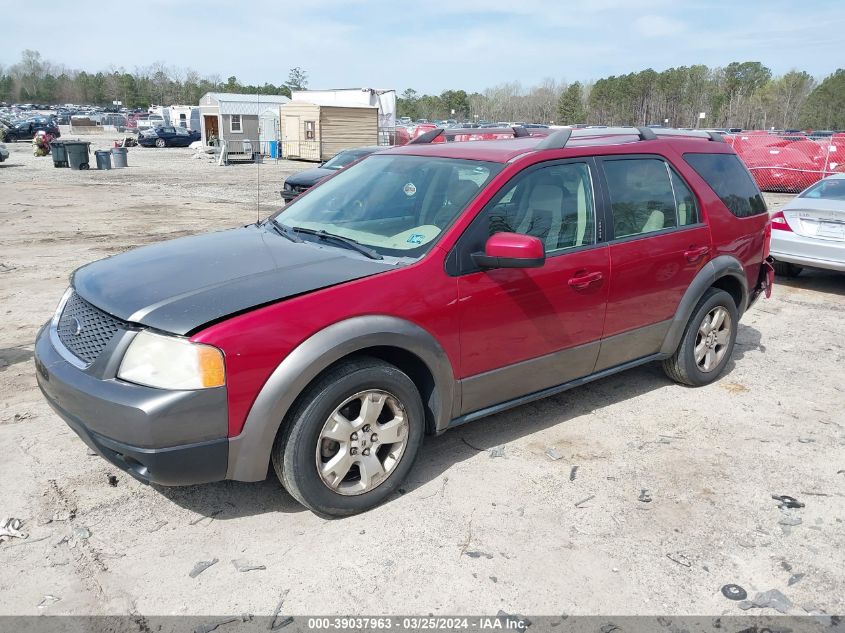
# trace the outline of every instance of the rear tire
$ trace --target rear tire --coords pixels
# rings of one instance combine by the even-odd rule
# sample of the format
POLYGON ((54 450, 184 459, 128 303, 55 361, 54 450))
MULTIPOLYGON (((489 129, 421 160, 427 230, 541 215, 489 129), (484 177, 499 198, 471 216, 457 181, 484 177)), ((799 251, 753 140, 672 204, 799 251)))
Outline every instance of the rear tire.
POLYGON ((398 489, 413 464, 424 434, 424 410, 418 390, 409 377, 396 367, 371 357, 361 357, 343 362, 320 377, 300 398, 279 433, 272 451, 272 464, 281 483, 294 498, 316 513, 327 516, 347 516, 368 510, 382 503, 398 489))
POLYGON ((730 358, 735 342, 738 324, 738 310, 731 295, 725 291, 717 288, 709 288, 696 307, 686 327, 678 348, 672 356, 663 361, 663 368, 668 377, 678 383, 693 386, 703 386, 716 380, 724 370, 730 358))
POLYGON ((789 278, 796 278, 802 271, 804 267, 797 265, 788 262, 774 261, 773 266, 776 275, 789 278))

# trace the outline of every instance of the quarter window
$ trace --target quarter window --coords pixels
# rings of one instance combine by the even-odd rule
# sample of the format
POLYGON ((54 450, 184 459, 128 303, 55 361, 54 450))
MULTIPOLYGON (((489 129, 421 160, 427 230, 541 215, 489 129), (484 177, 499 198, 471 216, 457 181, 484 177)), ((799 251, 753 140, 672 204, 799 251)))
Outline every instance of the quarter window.
MULTIPOLYGON (((519 177, 499 193, 493 206, 488 208, 479 218, 485 229, 479 232, 486 238, 498 232, 512 232, 534 236, 543 241, 548 253, 595 243, 595 213, 592 183, 589 166, 584 163, 566 163, 543 167, 519 177)), ((484 250, 482 244, 477 246, 476 250, 484 250)))
POLYGON ((729 210, 737 217, 746 217, 767 212, 767 207, 759 189, 748 172, 735 154, 724 154, 686 153, 683 157, 692 167, 709 185, 729 210))
POLYGON ((611 201, 611 209, 613 218, 614 238, 621 238, 654 232, 677 226, 675 195, 673 190, 668 167, 661 159, 636 159, 608 160, 603 162, 611 201))
POLYGON ((230 131, 233 133, 242 133, 242 119, 241 115, 231 115, 230 126, 230 131))

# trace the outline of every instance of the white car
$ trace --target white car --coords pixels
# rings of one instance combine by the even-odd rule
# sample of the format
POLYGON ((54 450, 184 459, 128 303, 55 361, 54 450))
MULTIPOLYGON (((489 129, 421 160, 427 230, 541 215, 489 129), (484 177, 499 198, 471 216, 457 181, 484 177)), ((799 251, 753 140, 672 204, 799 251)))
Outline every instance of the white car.
POLYGON ((9 152, 5 145, 1 143, 0 144, 0 162, 2 162, 9 158, 9 152))
POLYGON ((806 189, 771 217, 772 227, 771 254, 775 261, 774 266, 777 274, 789 277, 797 276, 805 266, 845 272, 845 173, 829 176, 806 189))

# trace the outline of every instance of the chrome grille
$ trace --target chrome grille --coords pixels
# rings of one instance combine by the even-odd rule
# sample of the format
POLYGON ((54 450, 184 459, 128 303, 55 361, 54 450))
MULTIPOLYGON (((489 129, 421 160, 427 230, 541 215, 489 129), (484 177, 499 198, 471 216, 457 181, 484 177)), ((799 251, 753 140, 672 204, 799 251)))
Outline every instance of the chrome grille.
POLYGON ((60 340, 72 354, 89 364, 97 358, 119 330, 121 322, 113 317, 93 306, 80 297, 74 292, 68 300, 63 310, 57 326, 57 333, 60 340))

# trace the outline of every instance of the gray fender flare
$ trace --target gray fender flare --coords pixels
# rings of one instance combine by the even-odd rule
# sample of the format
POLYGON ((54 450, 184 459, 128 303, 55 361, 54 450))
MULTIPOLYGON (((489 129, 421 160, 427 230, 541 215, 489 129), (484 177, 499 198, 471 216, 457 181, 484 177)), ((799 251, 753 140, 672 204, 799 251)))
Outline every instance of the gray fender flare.
POLYGON ((428 332, 416 324, 395 317, 375 315, 356 317, 333 324, 308 338, 288 354, 272 373, 256 397, 240 435, 230 438, 227 479, 243 481, 260 481, 266 477, 272 448, 278 430, 290 407, 312 380, 333 363, 354 352, 377 346, 392 346, 413 353, 427 366, 434 379, 435 402, 428 401, 435 411, 435 425, 437 430, 445 428, 451 418, 456 386, 450 362, 437 340, 428 332))
POLYGON ((684 331, 694 309, 705 292, 719 279, 726 276, 734 277, 739 282, 742 289, 742 298, 738 310, 740 316, 744 313, 748 300, 748 292, 746 275, 742 265, 736 258, 728 255, 722 255, 711 260, 697 273, 681 300, 674 316, 669 330, 660 349, 660 355, 671 356, 677 349, 684 331))

